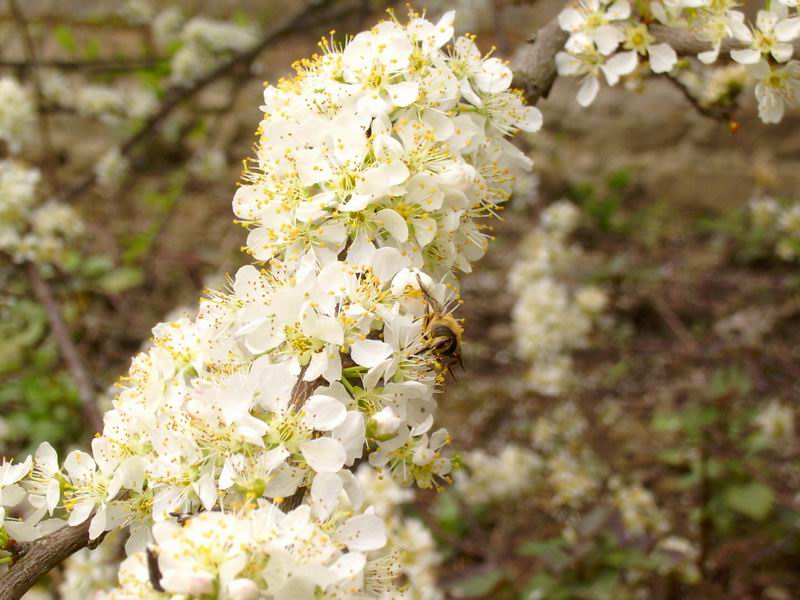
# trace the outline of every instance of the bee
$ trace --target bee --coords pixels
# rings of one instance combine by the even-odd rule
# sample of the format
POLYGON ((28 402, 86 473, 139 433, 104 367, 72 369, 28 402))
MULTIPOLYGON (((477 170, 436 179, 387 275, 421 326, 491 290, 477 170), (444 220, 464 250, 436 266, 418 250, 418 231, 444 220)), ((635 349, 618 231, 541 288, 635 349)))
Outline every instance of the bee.
POLYGON ((425 335, 428 341, 427 348, 437 359, 438 363, 452 375, 451 365, 458 364, 464 369, 461 354, 461 342, 463 334, 463 326, 437 302, 423 284, 418 274, 417 279, 420 291, 423 293, 427 307, 427 312, 424 325, 425 335))

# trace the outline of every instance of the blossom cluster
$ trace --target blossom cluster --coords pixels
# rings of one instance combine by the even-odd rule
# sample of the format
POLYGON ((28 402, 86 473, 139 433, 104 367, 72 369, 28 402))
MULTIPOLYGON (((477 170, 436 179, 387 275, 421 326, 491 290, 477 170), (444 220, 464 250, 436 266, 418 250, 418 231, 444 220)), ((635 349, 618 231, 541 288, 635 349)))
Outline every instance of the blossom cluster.
POLYGON ((131 83, 112 85, 88 82, 83 78, 65 75, 60 72, 52 70, 42 70, 40 75, 43 99, 53 107, 73 111, 82 116, 96 119, 110 126, 123 127, 141 120, 151 115, 158 108, 158 101, 154 92, 140 85, 131 83))
POLYGON ((580 211, 566 200, 549 205, 542 213, 540 226, 525 238, 520 246, 520 256, 510 270, 508 287, 517 298, 512 314, 516 343, 520 357, 531 364, 525 380, 529 388, 545 395, 560 395, 571 383, 573 368, 570 351, 587 346, 593 329, 608 302, 604 289, 584 282, 585 276, 581 269, 585 262, 584 254, 578 245, 570 243, 569 236, 579 223, 580 211))
POLYGON ((800 201, 789 204, 783 204, 771 197, 758 197, 750 201, 749 206, 750 223, 755 234, 766 242, 772 245, 776 254, 785 261, 792 261, 800 257, 800 201))
POLYGON ((9 76, 0 77, 0 141, 4 142, 9 152, 16 155, 32 138, 36 121, 34 104, 30 92, 18 81, 14 78, 9 76))
POLYGON ((120 588, 108 597, 159 597, 157 588, 194 597, 215 591, 231 598, 378 597, 396 587, 400 562, 393 552, 374 560, 367 554, 386 547, 387 527, 366 502, 353 468, 360 461, 402 484, 435 487, 449 479, 450 461, 440 452, 450 436, 432 426, 436 394, 456 353, 461 326, 452 317, 445 328, 456 343, 443 350, 428 325, 435 314, 443 314, 457 297, 457 271, 467 271, 485 251, 489 236, 480 219, 492 215, 510 194, 510 168, 531 162, 505 139, 519 130, 536 131, 542 116, 510 89, 511 71, 497 58, 482 55, 470 37, 453 38, 452 12, 435 24, 413 13, 405 26, 391 19, 355 36, 344 47, 325 39, 322 54, 296 64, 297 75, 266 88, 256 153, 233 200, 233 211, 249 232, 244 249, 255 262, 236 271, 224 290, 207 292, 194 319, 182 318, 155 326, 152 346, 135 357, 89 454, 75 449, 60 465, 47 443, 23 463, 6 465, 0 484, 4 506, 16 507, 15 518, 6 517, 2 530, 17 540, 35 539, 58 525, 60 516, 73 526, 88 521, 91 540, 114 528, 129 527, 128 560, 120 570, 120 588))
POLYGON ((543 511, 561 527, 560 538, 566 546, 587 546, 586 532, 580 533, 580 524, 585 514, 598 514, 616 515, 620 525, 617 532, 626 539, 644 541, 651 559, 663 574, 675 573, 687 581, 697 580, 697 551, 689 541, 673 534, 670 516, 657 504, 654 492, 629 473, 616 473, 593 451, 590 436, 594 433, 586 417, 574 401, 560 402, 532 420, 529 441, 506 443, 493 453, 478 449, 465 453, 462 458, 465 468, 455 473, 454 491, 465 506, 472 508, 502 503, 511 510, 515 503, 524 503, 524 511, 533 508, 543 511))
POLYGON ((0 160, 0 251, 10 256, 16 262, 59 263, 64 256, 64 252, 83 230, 83 223, 72 208, 56 200, 41 201, 40 183, 41 179, 41 171, 13 160, 0 160))
POLYGON ((589 106, 598 93, 600 74, 611 87, 641 66, 656 74, 673 72, 678 61, 677 52, 667 43, 658 41, 650 26, 654 23, 680 31, 688 32, 709 46, 696 57, 702 64, 709 65, 717 61, 724 41, 731 41, 730 59, 747 66, 754 81, 760 119, 767 123, 778 123, 782 118, 786 105, 792 106, 800 97, 800 62, 793 60, 794 43, 800 36, 800 21, 795 2, 780 0, 768 3, 765 9, 759 10, 754 24, 747 22, 744 13, 738 10, 739 3, 729 0, 653 0, 635 5, 636 11, 627 0, 584 0, 577 5, 565 8, 559 15, 559 23, 562 29, 570 34, 564 50, 556 56, 558 74, 583 77, 577 97, 578 104, 589 106))
POLYGON ((171 52, 170 65, 170 76, 173 84, 187 86, 206 75, 233 53, 246 51, 258 42, 258 30, 256 26, 200 16, 187 19, 178 7, 167 7, 152 16, 152 30, 156 44, 163 50, 171 52))

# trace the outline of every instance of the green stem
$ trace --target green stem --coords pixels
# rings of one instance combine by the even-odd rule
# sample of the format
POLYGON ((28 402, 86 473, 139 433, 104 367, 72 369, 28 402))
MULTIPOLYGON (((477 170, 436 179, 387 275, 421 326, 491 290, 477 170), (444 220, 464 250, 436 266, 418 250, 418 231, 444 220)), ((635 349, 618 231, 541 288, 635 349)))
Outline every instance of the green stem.
POLYGON ((344 376, 357 375, 361 373, 366 372, 368 369, 362 366, 353 366, 342 369, 342 373, 344 376))
POLYGON ((349 381, 346 376, 341 379, 343 385, 352 396, 355 397, 356 393, 356 391, 354 387, 349 381))

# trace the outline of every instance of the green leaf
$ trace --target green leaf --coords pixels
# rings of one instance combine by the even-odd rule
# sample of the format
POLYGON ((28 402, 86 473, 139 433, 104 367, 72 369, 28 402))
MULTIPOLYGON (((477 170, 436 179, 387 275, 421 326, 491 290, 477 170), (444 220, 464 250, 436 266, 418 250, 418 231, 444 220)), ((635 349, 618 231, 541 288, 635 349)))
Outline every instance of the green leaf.
POLYGON ((755 520, 763 520, 771 512, 774 501, 774 495, 770 487, 758 482, 753 482, 744 484, 731 486, 726 489, 724 496, 725 502, 729 508, 739 513, 755 520))
POLYGON ((633 179, 633 175, 632 170, 625 168, 612 172, 607 178, 607 185, 610 191, 617 193, 622 193, 630 187, 633 179))
POLYGON ((435 516, 440 526, 449 533, 456 535, 460 535, 464 530, 464 525, 461 518, 460 509, 458 502, 454 495, 449 492, 444 492, 438 496, 434 509, 435 516))
POLYGON ((556 571, 563 569, 570 561, 570 556, 563 550, 564 542, 559 538, 539 541, 533 540, 524 543, 517 548, 517 553, 522 556, 532 556, 540 558, 549 567, 556 571))
POLYGON ((103 291, 112 294, 120 293, 138 285, 143 281, 144 277, 141 269, 131 266, 123 266, 112 271, 98 280, 98 284, 103 291))
POLYGON ((469 577, 455 583, 450 588, 451 595, 457 598, 479 598, 491 593, 506 576, 506 572, 501 569, 496 569, 473 576, 469 577))
POLYGON ((100 53, 101 45, 99 41, 95 38, 91 38, 87 40, 84 46, 83 51, 84 58, 89 61, 95 60, 99 57, 100 53))
POLYGON ((72 29, 63 24, 56 27, 54 31, 54 37, 56 41, 63 49, 69 53, 77 53, 79 50, 78 45, 75 39, 72 29))

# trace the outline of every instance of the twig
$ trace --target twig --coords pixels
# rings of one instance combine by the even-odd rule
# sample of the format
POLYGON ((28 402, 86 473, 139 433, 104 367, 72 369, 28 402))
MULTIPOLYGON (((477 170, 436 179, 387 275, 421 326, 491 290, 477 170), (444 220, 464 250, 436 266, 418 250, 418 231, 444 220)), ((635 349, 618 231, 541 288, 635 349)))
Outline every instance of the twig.
MULTIPOLYGON (((119 71, 128 71, 151 68, 162 63, 165 59, 157 58, 134 58, 117 60, 111 59, 102 59, 81 61, 67 60, 38 60, 38 67, 68 71, 112 72, 119 71)), ((31 62, 25 60, 0 60, 0 68, 13 69, 24 72, 32 68, 31 62)))
POLYGON ((26 267, 33 292, 40 304, 44 307, 50 326, 59 348, 60 353, 65 362, 70 373, 75 382, 82 407, 84 418, 93 431, 102 431, 103 421, 96 404, 96 396, 94 386, 82 359, 72 339, 69 331, 62 317, 60 309, 49 286, 42 278, 35 264, 29 262, 26 267))
POLYGON ((16 560, 9 570, 7 574, 0 579, 0 600, 19 600, 36 582, 43 574, 49 571, 77 551, 89 545, 89 529, 91 517, 78 526, 66 526, 34 542, 20 546, 15 552, 16 560))
POLYGON ((733 104, 723 107, 715 107, 704 105, 688 88, 684 83, 669 74, 664 74, 664 78, 668 81, 681 92, 685 99, 687 99, 700 114, 714 120, 725 122, 729 122, 737 108, 737 104, 733 104))
POLYGON ((698 343, 696 338, 684 324, 668 303, 665 302, 662 297, 657 294, 650 295, 650 301, 653 307, 669 328, 687 349, 691 351, 695 351, 699 349, 698 343))
MULTIPOLYGON (((133 134, 119 146, 121 156, 127 156, 143 141, 181 104, 223 77, 233 72, 240 67, 248 68, 263 51, 277 39, 293 31, 302 21, 326 6, 327 1, 315 4, 307 5, 265 32, 260 41, 249 50, 235 55, 189 86, 174 86, 168 90, 164 100, 157 111, 133 134)), ((88 191, 96 182, 96 173, 92 170, 87 173, 82 180, 63 194, 61 200, 68 201, 88 191)))

